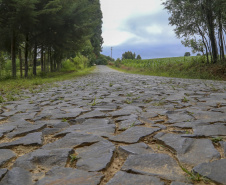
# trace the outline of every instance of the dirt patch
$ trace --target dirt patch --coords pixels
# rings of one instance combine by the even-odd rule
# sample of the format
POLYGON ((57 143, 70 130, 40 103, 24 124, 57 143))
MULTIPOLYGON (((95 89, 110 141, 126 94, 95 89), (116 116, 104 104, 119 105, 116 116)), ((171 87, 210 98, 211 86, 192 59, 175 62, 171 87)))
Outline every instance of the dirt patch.
POLYGON ((115 152, 114 153, 111 164, 110 165, 107 169, 103 171, 103 173, 105 176, 103 180, 101 181, 100 185, 104 185, 111 179, 112 179, 117 172, 120 171, 120 170, 124 163, 127 158, 127 155, 123 154, 119 152, 118 151, 118 145, 117 148, 115 152))

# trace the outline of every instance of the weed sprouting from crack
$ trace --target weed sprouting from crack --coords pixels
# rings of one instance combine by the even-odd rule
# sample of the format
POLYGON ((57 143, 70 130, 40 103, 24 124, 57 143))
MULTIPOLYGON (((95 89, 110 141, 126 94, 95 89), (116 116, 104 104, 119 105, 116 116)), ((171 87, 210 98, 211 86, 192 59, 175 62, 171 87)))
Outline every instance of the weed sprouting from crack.
POLYGON ((215 137, 210 140, 214 143, 217 143, 224 140, 223 139, 222 137, 215 137))
POLYGON ((190 171, 186 168, 181 165, 179 165, 184 172, 190 177, 188 177, 191 181, 195 182, 194 181, 198 182, 202 181, 206 183, 210 182, 210 180, 205 177, 200 175, 200 174, 193 172, 195 171, 190 171))
POLYGON ((75 154, 71 154, 70 156, 71 160, 70 158, 70 163, 72 163, 77 160, 81 158, 79 157, 75 154))

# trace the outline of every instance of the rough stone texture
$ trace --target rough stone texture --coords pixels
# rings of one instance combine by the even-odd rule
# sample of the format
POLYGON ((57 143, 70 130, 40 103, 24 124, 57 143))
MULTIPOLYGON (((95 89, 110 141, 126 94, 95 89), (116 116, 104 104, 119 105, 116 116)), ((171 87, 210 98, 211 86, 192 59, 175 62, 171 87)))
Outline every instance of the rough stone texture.
POLYGON ((12 150, 4 149, 0 149, 0 168, 2 166, 13 158, 17 156, 16 155, 12 150))
POLYGON ((223 148, 224 153, 224 157, 226 157, 226 142, 222 142, 222 140, 220 143, 222 148, 223 148))
POLYGON ((4 143, 0 144, 0 148, 9 148, 20 145, 25 145, 23 146, 30 145, 41 145, 42 143, 42 132, 34 132, 36 133, 32 133, 27 135, 26 136, 12 142, 8 143, 4 143))
POLYGON ((67 129, 59 133, 60 134, 65 134, 70 133, 75 131, 78 132, 83 132, 88 134, 92 134, 102 136, 106 136, 113 135, 115 131, 115 124, 113 124, 109 121, 111 120, 103 119, 89 119, 85 121, 79 124, 79 123, 70 127, 67 129))
POLYGON ((206 177, 210 179, 215 182, 222 184, 226 184, 226 165, 226 159, 223 159, 215 161, 208 163, 203 163, 193 168, 193 170, 201 175, 206 177))
POLYGON ((134 143, 138 142, 141 138, 146 136, 149 135, 150 135, 160 130, 159 128, 151 128, 141 127, 135 126, 130 128, 118 135, 110 138, 110 140, 118 142, 129 143, 134 143))
POLYGON ((1 125, 0 126, 0 138, 5 134, 12 131, 17 127, 15 126, 1 125))
POLYGON ((58 148, 50 150, 39 149, 34 151, 34 152, 26 154, 21 157, 17 158, 17 159, 14 164, 14 167, 19 167, 28 170, 34 170, 37 165, 42 166, 48 169, 50 169, 54 166, 64 166, 67 162, 69 154, 73 153, 72 149, 56 149, 58 148))
POLYGON ((168 134, 162 133, 158 133, 154 138, 165 145, 176 151, 178 158, 180 162, 188 164, 195 165, 205 162, 208 162, 212 160, 220 159, 220 155, 218 151, 215 148, 212 143, 209 139, 200 139, 184 138, 177 134, 173 134, 167 133, 168 134))
POLYGON ((190 183, 177 182, 173 182, 169 185, 194 185, 190 183))
POLYGON ((212 136, 226 136, 226 126, 222 124, 223 125, 213 125, 199 126, 194 128, 194 135, 197 136, 207 136, 205 137, 212 136))
POLYGON ((152 176, 140 175, 130 174, 125 172, 119 171, 119 172, 115 174, 115 176, 106 184, 109 185, 120 185, 120 184, 124 185, 128 185, 132 183, 132 184, 141 185, 164 185, 164 182, 160 182, 162 181, 158 178, 152 176))
POLYGON ((7 172, 7 173, 4 177, 0 182, 0 185, 30 185, 35 184, 32 181, 31 176, 29 172, 21 168, 16 167, 14 168, 7 172))
MULTIPOLYGON (((9 184, 10 175, 14 177, 11 182, 15 184, 22 183, 19 176, 23 177, 26 173, 29 181, 31 175, 33 181, 29 184, 37 183, 44 184, 49 183, 70 184, 73 178, 72 184, 106 184, 111 182, 127 184, 143 184, 152 182, 156 184, 168 183, 183 185, 187 183, 186 179, 187 175, 181 169, 175 159, 177 158, 182 165, 192 167, 207 163, 210 170, 215 162, 219 162, 218 166, 221 170, 226 152, 225 138, 226 116, 226 81, 217 81, 171 78, 137 75, 118 72, 105 66, 96 66, 95 71, 88 75, 69 80, 57 82, 52 87, 48 84, 37 86, 37 94, 27 89, 22 89, 17 97, 18 101, 5 102, 0 108, 0 150, 4 150, 8 148, 16 153, 11 156, 0 152, 0 159, 4 158, 0 167, 0 184, 9 184), (223 140, 219 144, 213 145, 211 138, 221 136, 223 140), (79 159, 72 161, 72 154, 78 155, 79 159), (20 173, 16 170, 15 166, 22 169, 20 173), (100 173, 92 173, 88 171, 99 171, 100 173), (13 170, 7 172, 5 168, 13 170), (12 175, 16 173, 22 175, 12 175), (77 169, 65 168, 72 167, 77 169), (220 159, 220 150, 222 155, 220 159)), ((211 178, 216 176, 217 170, 212 170, 211 178)))
POLYGON ((149 146, 144 143, 135 143, 137 144, 133 144, 126 146, 119 146, 119 151, 123 153, 128 154, 136 155, 141 154, 154 153, 154 152, 149 146))
POLYGON ((33 125, 31 124, 28 124, 24 125, 18 126, 16 130, 15 131, 8 134, 7 133, 7 137, 12 138, 17 136, 21 136, 25 135, 29 133, 36 132, 46 127, 46 124, 33 125))
POLYGON ((182 170, 178 165, 176 161, 168 155, 164 154, 144 154, 140 155, 133 155, 128 157, 122 168, 123 171, 131 171, 135 173, 150 175, 153 175, 162 178, 171 180, 186 181, 186 179, 182 170))
POLYGON ((84 133, 80 132, 74 132, 69 134, 68 134, 64 137, 63 138, 58 140, 54 142, 43 146, 42 149, 49 149, 47 150, 58 148, 71 148, 78 147, 78 146, 90 144, 95 143, 102 140, 102 138, 98 136, 84 133))
POLYGON ((76 150, 76 153, 78 153, 78 161, 76 165, 77 169, 79 169, 87 171, 100 171, 106 169, 110 163, 113 156, 113 153, 115 149, 115 146, 110 142, 106 140, 107 141, 101 141, 90 146, 84 147, 76 150))
POLYGON ((35 185, 46 185, 48 184, 61 185, 65 184, 70 185, 98 185, 103 177, 103 175, 102 173, 94 172, 88 172, 80 170, 70 168, 56 167, 58 168, 54 168, 48 172, 47 172, 45 177, 37 182, 35 185))
POLYGON ((2 179, 7 172, 8 170, 6 168, 2 168, 1 170, 0 168, 0 181, 2 179))

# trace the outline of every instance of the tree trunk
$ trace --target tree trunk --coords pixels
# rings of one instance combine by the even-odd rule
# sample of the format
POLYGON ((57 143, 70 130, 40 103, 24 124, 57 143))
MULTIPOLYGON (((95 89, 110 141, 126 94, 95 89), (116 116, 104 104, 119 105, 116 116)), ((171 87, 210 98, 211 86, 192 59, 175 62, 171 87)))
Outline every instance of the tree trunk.
POLYGON ((209 36, 211 44, 212 53, 213 61, 211 62, 215 63, 217 62, 218 56, 218 52, 216 40, 215 35, 215 30, 213 14, 212 9, 211 0, 206 0, 206 11, 207 21, 209 36))
POLYGON ((51 46, 49 49, 49 54, 50 68, 50 72, 53 72, 53 62, 52 57, 51 46))
POLYGON ((21 79, 23 76, 23 71, 22 67, 23 67, 22 54, 21 49, 19 49, 19 53, 20 67, 20 75, 21 79))
POLYGON ((33 66, 33 75, 36 76, 37 74, 36 70, 37 60, 37 45, 35 41, 34 49, 34 53, 33 66))
POLYGON ((28 35, 26 35, 25 49, 25 78, 29 77, 28 76, 28 35))
POLYGON ((43 53, 43 46, 41 46, 41 72, 44 72, 44 63, 43 56, 44 58, 43 53))
POLYGON ((219 9, 218 23, 219 21, 219 40, 220 54, 222 60, 224 60, 225 59, 224 48, 223 32, 222 19, 222 17, 221 12, 219 9))
POLYGON ((16 78, 16 40, 15 31, 12 32, 11 43, 11 53, 12 67, 12 77, 15 78, 16 78))

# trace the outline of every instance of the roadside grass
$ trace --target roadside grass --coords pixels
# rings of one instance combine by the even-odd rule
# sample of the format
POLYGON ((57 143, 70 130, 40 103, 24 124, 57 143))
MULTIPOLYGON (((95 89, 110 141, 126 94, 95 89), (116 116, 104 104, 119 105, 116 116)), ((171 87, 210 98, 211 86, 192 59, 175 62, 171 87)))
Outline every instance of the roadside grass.
POLYGON ((35 77, 31 77, 24 79, 25 78, 10 79, 0 80, 0 103, 2 103, 8 101, 15 101, 24 98, 26 98, 26 94, 21 90, 27 90, 31 93, 36 93, 49 88, 55 86, 54 82, 68 80, 81 76, 87 75, 88 74, 96 68, 94 67, 90 67, 92 68, 86 68, 82 70, 78 71, 57 72, 44 74, 41 74, 35 77))
POLYGON ((183 78, 197 79, 220 80, 226 80, 226 62, 221 62, 214 64, 208 64, 201 58, 191 57, 185 60, 184 57, 177 57, 175 58, 169 58, 158 60, 159 59, 141 60, 123 60, 120 64, 114 65, 108 65, 112 68, 120 71, 134 74, 138 74, 156 76, 170 77, 183 78))

